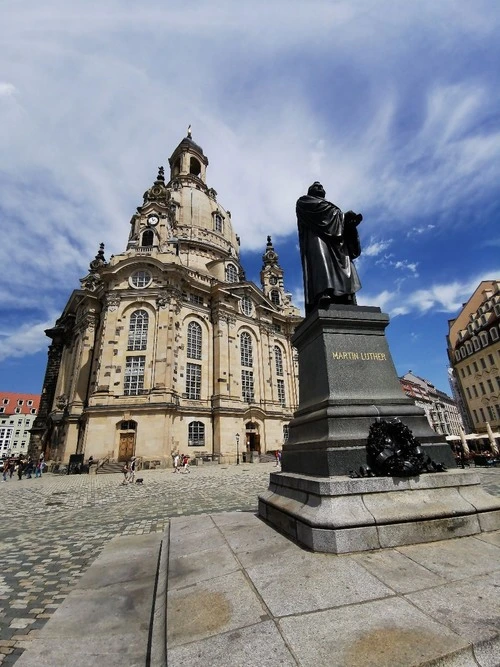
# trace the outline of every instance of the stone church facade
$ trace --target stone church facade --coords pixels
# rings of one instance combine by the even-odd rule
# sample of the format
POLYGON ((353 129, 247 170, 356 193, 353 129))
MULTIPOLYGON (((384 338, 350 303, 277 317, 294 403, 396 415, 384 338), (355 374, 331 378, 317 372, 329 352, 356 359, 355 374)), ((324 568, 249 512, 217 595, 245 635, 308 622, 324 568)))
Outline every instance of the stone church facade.
POLYGON ((238 453, 246 458, 281 448, 298 401, 297 362, 290 338, 301 318, 284 286, 284 275, 269 236, 264 253, 260 288, 246 280, 240 260, 239 239, 234 230, 230 213, 219 204, 216 191, 206 185, 207 158, 188 132, 169 158, 170 177, 167 181, 162 167, 130 222, 130 232, 126 250, 106 261, 103 244, 54 327, 46 331, 51 341, 39 412, 32 430, 30 450, 33 455, 43 451, 47 460, 67 462, 71 454, 79 453, 95 459, 127 460, 134 455, 157 465, 170 465, 174 452, 217 455, 225 462, 235 462, 238 453))

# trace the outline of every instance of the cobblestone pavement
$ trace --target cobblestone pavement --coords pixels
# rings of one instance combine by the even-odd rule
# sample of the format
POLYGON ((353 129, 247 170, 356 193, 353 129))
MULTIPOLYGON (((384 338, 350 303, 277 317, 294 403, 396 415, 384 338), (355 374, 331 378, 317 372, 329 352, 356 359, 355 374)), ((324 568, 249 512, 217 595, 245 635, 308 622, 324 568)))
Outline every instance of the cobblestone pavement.
MULTIPOLYGON (((145 480, 143 485, 121 485, 122 475, 97 475, 61 476, 46 474, 40 479, 0 481, 0 505, 2 509, 2 539, 0 545, 0 665, 13 665, 27 645, 37 634, 73 587, 76 581, 99 554, 107 541, 118 535, 163 532, 170 517, 197 513, 236 510, 249 511, 257 509, 257 495, 267 488, 269 473, 275 469, 273 463, 251 465, 194 467, 190 473, 174 474, 170 471, 142 471, 137 475, 145 480)), ((492 494, 500 495, 500 469, 480 470, 483 483, 492 494)))

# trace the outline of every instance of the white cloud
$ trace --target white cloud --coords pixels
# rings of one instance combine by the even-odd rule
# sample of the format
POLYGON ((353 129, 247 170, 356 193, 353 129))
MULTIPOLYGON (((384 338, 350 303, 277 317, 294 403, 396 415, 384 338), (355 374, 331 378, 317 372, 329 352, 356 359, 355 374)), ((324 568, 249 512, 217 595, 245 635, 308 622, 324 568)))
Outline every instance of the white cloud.
POLYGON ((376 241, 371 239, 368 245, 363 250, 363 255, 371 257, 377 256, 386 250, 392 243, 392 239, 376 241))
POLYGON ((55 317, 51 317, 49 320, 42 322, 34 322, 22 324, 18 329, 7 332, 0 332, 0 361, 10 357, 22 357, 36 353, 41 351, 47 349, 49 341, 45 335, 44 330, 53 326, 55 317))
MULTIPOLYGON (((469 55, 478 49, 495 55, 500 16, 494 3, 482 1, 480 12, 462 2, 460 12, 433 0, 411 3, 365 0, 336 2, 287 0, 242 2, 178 3, 79 0, 44 3, 5 1, 0 35, 5 65, 0 86, 0 218, 3 236, 0 248, 0 283, 10 308, 37 308, 34 285, 45 313, 53 308, 52 288, 69 293, 84 273, 101 240, 106 243, 106 256, 122 251, 126 244, 129 219, 157 172, 192 123, 194 139, 203 146, 210 162, 207 180, 218 191, 221 204, 232 211, 234 224, 245 249, 263 249, 267 234, 283 239, 296 231, 295 202, 313 180, 320 178, 333 202, 365 213, 364 227, 375 232, 363 255, 401 264, 410 275, 417 275, 417 262, 386 256, 395 229, 419 235, 434 228, 451 208, 469 206, 496 190, 500 177, 500 135, 494 120, 500 97, 497 69, 485 58, 476 69, 469 55)), ((452 295, 442 304, 431 290, 421 290, 410 305, 398 303, 399 292, 381 292, 383 303, 419 311, 454 303, 452 295)), ((439 225, 458 223, 453 218, 439 225)))
POLYGON ((425 288, 412 291, 404 290, 397 290, 391 291, 385 290, 380 293, 372 295, 361 293, 357 300, 360 305, 376 305, 386 310, 392 315, 401 315, 413 313, 425 314, 431 311, 452 314, 457 312, 465 301, 469 299, 481 281, 496 279, 500 274, 500 266, 495 270, 473 276, 463 281, 454 280, 450 283, 437 283, 425 288))
POLYGON ((16 89, 14 85, 10 83, 6 82, 0 82, 0 97, 7 97, 12 96, 16 93, 16 89))

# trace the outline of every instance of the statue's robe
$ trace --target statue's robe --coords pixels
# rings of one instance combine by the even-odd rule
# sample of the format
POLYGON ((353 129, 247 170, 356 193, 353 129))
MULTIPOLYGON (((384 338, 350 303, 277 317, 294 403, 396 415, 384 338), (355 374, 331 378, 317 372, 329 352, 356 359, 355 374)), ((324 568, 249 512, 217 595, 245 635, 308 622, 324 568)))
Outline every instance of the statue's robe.
POLYGON ((354 295, 361 287, 358 275, 352 260, 361 255, 361 250, 358 232, 355 223, 345 219, 345 215, 338 207, 322 198, 306 195, 298 199, 296 207, 301 257, 304 281, 306 312, 309 312, 323 295, 327 295, 334 301, 345 303, 347 297, 354 295))

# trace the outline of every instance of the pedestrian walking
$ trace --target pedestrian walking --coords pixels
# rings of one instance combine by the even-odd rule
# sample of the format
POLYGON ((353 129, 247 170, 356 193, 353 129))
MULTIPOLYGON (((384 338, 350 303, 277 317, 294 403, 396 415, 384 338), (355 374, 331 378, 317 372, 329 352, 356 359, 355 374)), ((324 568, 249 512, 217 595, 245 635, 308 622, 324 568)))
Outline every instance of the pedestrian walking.
POLYGON ((282 454, 281 450, 277 450, 276 453, 276 460, 275 467, 280 467, 281 465, 281 460, 282 454))
POLYGON ((42 463, 41 459, 39 459, 36 464, 35 471, 35 478, 41 478, 42 472, 42 463))
POLYGON ((94 461, 93 456, 91 455, 88 460, 88 469, 87 471, 89 475, 91 471, 91 466, 93 465, 94 461))
POLYGON ((25 470, 25 474, 27 479, 31 479, 32 478, 33 466, 33 462, 31 458, 32 457, 29 457, 26 463, 25 470))
POLYGON ((178 453, 175 453, 173 461, 174 473, 179 473, 179 467, 180 457, 178 453))
POLYGON ((9 469, 11 465, 10 459, 6 459, 4 460, 3 475, 3 481, 7 481, 7 474, 9 473, 9 469))
POLYGON ((136 457, 132 457, 132 458, 129 464, 128 483, 133 483, 135 479, 136 463, 136 457))
POLYGON ((183 467, 183 471, 184 473, 188 473, 190 472, 189 463, 189 458, 191 458, 187 455, 184 455, 182 461, 183 467))
POLYGON ((17 468, 18 480, 21 480, 22 478, 24 467, 24 460, 19 456, 17 464, 17 468))
POLYGON ((126 461, 122 468, 122 472, 124 476, 124 478, 122 482, 122 485, 124 485, 128 484, 129 466, 127 462, 126 461))

